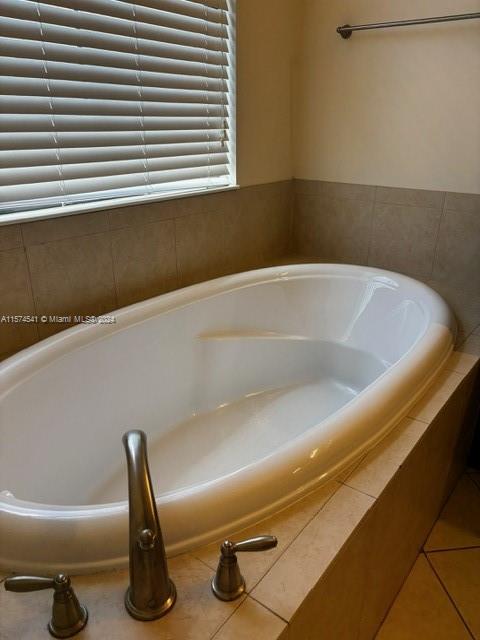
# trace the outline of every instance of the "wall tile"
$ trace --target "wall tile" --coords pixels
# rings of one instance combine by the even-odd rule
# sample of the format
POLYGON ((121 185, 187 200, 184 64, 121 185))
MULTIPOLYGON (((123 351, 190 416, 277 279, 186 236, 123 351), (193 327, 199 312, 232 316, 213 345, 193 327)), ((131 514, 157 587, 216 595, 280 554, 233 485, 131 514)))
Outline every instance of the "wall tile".
POLYGON ((302 180, 294 179, 294 189, 295 193, 317 195, 329 198, 350 199, 358 201, 372 201, 375 196, 375 187, 370 185, 366 185, 343 183, 322 181, 310 180, 302 180))
MULTIPOLYGON (((453 282, 441 281, 430 279, 426 279, 426 284, 439 293, 447 302, 457 318, 458 324, 458 329, 465 335, 469 335, 473 329, 477 326, 480 321, 480 293, 465 288, 453 282)), ((476 281, 473 273, 469 280, 473 283, 476 281)))
POLYGON ((221 212, 208 212, 195 215, 186 216, 175 220, 176 230, 176 244, 179 285, 185 286, 217 277, 227 272, 227 262, 223 244, 223 229, 224 221, 221 212))
POLYGON ((366 264, 372 220, 372 203, 344 199, 340 200, 308 195, 299 195, 296 200, 297 208, 295 219, 296 229, 296 245, 301 254, 316 255, 336 261, 359 264, 366 264))
POLYGON ((177 284, 175 238, 175 224, 173 220, 144 225, 139 225, 111 231, 112 252, 119 307, 124 306, 162 293, 176 288, 177 284))
POLYGON ((430 276, 433 265, 436 240, 442 211, 429 208, 393 205, 375 204, 373 233, 369 258, 369 265, 426 277, 430 276))
POLYGON ((94 213, 74 215, 54 218, 26 223, 21 225, 22 229, 23 239, 25 246, 30 246, 63 239, 84 236, 107 231, 108 227, 107 218, 107 213, 104 211, 94 212, 94 213))
POLYGON ((448 210, 462 211, 472 213, 480 214, 480 194, 465 194, 461 193, 447 192, 446 196, 445 209, 448 210))
POLYGON ((10 225, 4 225, 0 226, 0 251, 21 247, 22 245, 22 241, 21 226, 18 224, 12 224, 10 225))
POLYGON ((445 198, 445 192, 415 189, 384 187, 378 186, 376 189, 375 201, 380 203, 389 204, 394 204, 429 208, 442 209, 445 198))
POLYGON ((143 204, 134 206, 119 208, 108 211, 109 225, 111 229, 117 229, 135 225, 144 224, 180 217, 205 211, 205 196, 194 196, 190 197, 180 198, 143 204))
POLYGON ((433 274, 433 279, 450 283, 456 283, 464 289, 473 290, 480 296, 480 216, 479 212, 446 211, 441 222, 433 274))
MULTIPOLYGON (((32 287, 38 315, 99 315, 115 309, 117 305, 114 284, 110 244, 110 236, 106 233, 68 239, 28 247, 27 253, 32 279, 32 287)), ((62 324, 47 324, 39 324, 40 337, 46 337, 67 327, 62 324)))
MULTIPOLYGON (((0 252, 0 317, 4 315, 35 315, 35 310, 30 285, 28 267, 25 254, 23 248, 0 252)), ((0 357, 5 357, 38 341, 38 333, 35 325, 26 323, 12 323, 0 322, 0 357)))

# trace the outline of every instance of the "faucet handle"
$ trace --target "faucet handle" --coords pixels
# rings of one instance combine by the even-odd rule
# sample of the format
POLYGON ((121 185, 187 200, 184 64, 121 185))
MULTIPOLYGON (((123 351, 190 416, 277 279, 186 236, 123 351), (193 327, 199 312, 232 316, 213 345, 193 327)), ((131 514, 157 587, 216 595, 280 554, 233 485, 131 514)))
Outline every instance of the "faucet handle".
POLYGON ((212 581, 212 590, 215 596, 220 599, 226 601, 231 601, 241 596, 244 592, 246 587, 244 579, 240 572, 236 555, 237 552, 253 552, 264 551, 276 547, 278 542, 276 536, 266 535, 262 535, 235 543, 229 540, 225 540, 222 544, 220 549, 221 553, 216 573, 212 581))
POLYGON ((4 588, 9 591, 16 592, 30 592, 50 588, 54 588, 54 599, 51 619, 48 625, 48 629, 52 636, 59 638, 67 638, 73 636, 84 628, 87 623, 88 615, 87 609, 79 603, 74 591, 69 577, 63 574, 58 574, 53 578, 34 576, 16 576, 8 578, 4 581, 4 588))

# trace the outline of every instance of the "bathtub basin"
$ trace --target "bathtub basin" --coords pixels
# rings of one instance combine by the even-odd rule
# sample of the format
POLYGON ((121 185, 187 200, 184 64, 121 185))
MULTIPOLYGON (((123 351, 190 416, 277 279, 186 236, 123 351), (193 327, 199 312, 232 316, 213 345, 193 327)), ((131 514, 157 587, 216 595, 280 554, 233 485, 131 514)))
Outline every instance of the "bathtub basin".
POLYGON ((371 268, 342 265, 313 264, 270 268, 224 277, 153 298, 115 312, 115 324, 79 325, 32 346, 1 364, 0 481, 0 566, 3 570, 84 572, 127 564, 128 517, 126 468, 121 437, 126 430, 137 427, 147 432, 151 472, 169 556, 234 532, 290 504, 338 473, 391 430, 431 383, 452 350, 456 325, 445 302, 427 286, 401 275, 371 268))

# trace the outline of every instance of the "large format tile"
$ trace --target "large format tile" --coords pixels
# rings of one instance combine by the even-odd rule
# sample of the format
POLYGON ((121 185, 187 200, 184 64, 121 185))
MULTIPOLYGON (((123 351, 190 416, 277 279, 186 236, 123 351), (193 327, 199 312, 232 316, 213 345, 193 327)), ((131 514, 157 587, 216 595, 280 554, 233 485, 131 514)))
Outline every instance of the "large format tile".
POLYGON ((220 276, 226 272, 226 258, 223 243, 223 228, 224 222, 222 212, 209 212, 186 216, 175 220, 176 230, 176 242, 178 277, 180 286, 185 286, 220 276))
POLYGON ((367 591, 367 569, 374 551, 371 544, 373 519, 369 513, 362 521, 352 537, 348 541, 325 572, 318 583, 311 590, 290 621, 289 640, 316 640, 320 638, 327 640, 348 640, 357 639, 360 627, 364 598, 367 591))
POLYGON ((370 185, 347 183, 332 182, 317 180, 308 180, 294 179, 294 193, 319 195, 330 198, 349 199, 359 201, 372 201, 375 196, 375 187, 370 185))
MULTIPOLYGON (((38 314, 63 316, 76 315, 100 315, 115 309, 117 305, 115 292, 109 233, 104 233, 62 240, 28 247, 27 252, 32 281, 33 293, 38 314)), ((39 324, 40 336, 44 337, 66 328, 69 324, 39 324)))
MULTIPOLYGON (((302 530, 322 508, 326 502, 340 486, 338 482, 332 481, 286 509, 271 517, 257 524, 231 536, 235 541, 264 534, 271 534, 277 536, 278 544, 276 548, 260 553, 247 553, 239 555, 239 561, 242 574, 245 578, 247 589, 250 592, 267 572, 280 558, 291 543, 302 530)), ((218 563, 220 545, 223 540, 218 541, 194 551, 191 554, 200 559, 212 569, 212 576, 218 563)))
POLYGON ((376 202, 387 204, 393 204, 422 207, 426 207, 438 209, 442 209, 445 198, 445 192, 439 191, 432 191, 420 189, 385 187, 377 186, 375 197, 376 202))
POLYGON ((110 229, 117 229, 137 225, 153 223, 184 216, 199 213, 205 210, 204 202, 205 202, 204 196, 194 196, 153 202, 147 202, 143 204, 113 209, 108 212, 109 223, 110 229))
POLYGON ((111 232, 113 260, 119 307, 124 306, 174 289, 177 285, 175 237, 175 228, 173 220, 123 228, 111 232))
MULTIPOLYGON (((461 333, 468 336, 480 322, 480 291, 462 286, 454 282, 449 282, 445 280, 425 279, 425 283, 439 293, 449 305, 455 315, 458 322, 458 328, 461 333)), ((475 278, 471 276, 470 281, 475 286, 475 278)))
POLYGON ((470 630, 475 638, 480 638, 480 547, 475 549, 468 549, 428 554, 428 558, 470 630))
POLYGON ((253 597, 286 620, 290 620, 302 603, 309 592, 313 589, 337 554, 344 545, 356 527, 369 510, 374 502, 372 498, 343 485, 295 539, 282 556, 281 562, 277 562, 255 588, 252 593, 253 597))
POLYGON ((471 640, 470 635, 424 556, 420 555, 375 639, 379 640, 471 640))
POLYGON ((445 209, 448 210, 462 211, 480 214, 480 194, 467 194, 463 193, 447 192, 445 204, 445 209))
POLYGON ((430 275, 433 267, 436 239, 441 216, 441 209, 383 204, 375 204, 372 238, 368 262, 373 266, 425 277, 430 275))
POLYGON ((425 545, 425 549, 429 551, 439 549, 451 549, 474 546, 480 546, 480 490, 466 473, 460 480, 444 508, 439 519, 434 526, 425 545))
POLYGON ((11 249, 18 248, 22 246, 22 241, 21 226, 18 224, 13 224, 9 225, 0 225, 0 251, 11 249))
POLYGON ((87 235, 104 232, 108 230, 107 212, 101 211, 92 213, 73 215, 58 217, 21 224, 24 243, 27 246, 87 235))
MULTIPOLYGON (((177 588, 178 598, 172 611, 164 617, 147 623, 138 622, 128 615, 124 607, 124 596, 128 581, 128 571, 121 571, 73 577, 72 581, 80 600, 89 609, 89 622, 79 638, 91 640, 209 640, 240 604, 242 600, 229 603, 219 601, 211 594, 210 581, 211 577, 209 569, 200 562, 186 555, 169 560, 170 574, 177 588)), ((0 637, 4 640, 41 640, 49 637, 45 627, 51 613, 52 594, 48 591, 21 594, 6 592, 1 588, 0 593, 0 604, 2 612, 0 619, 0 637)))
POLYGON ((297 248, 301 253, 309 255, 318 255, 332 260, 360 264, 366 264, 372 220, 372 202, 343 199, 335 199, 312 195, 297 195, 297 210, 295 219, 296 229, 296 242, 297 248))
POLYGON ((480 214, 476 212, 446 211, 441 222, 433 272, 433 279, 440 281, 445 280, 450 283, 455 283, 468 290, 476 290, 480 296, 480 214), (473 274, 477 274, 476 278, 473 274))
MULTIPOLYGON (((0 251, 0 316, 33 315, 35 311, 30 285, 27 261, 23 248, 0 251)), ((34 343, 38 340, 37 327, 33 324, 22 322, 6 322, 0 322, 0 358, 4 357, 34 343)))
POLYGON ((425 432, 427 425, 423 422, 406 418, 398 425, 372 450, 365 457, 361 463, 345 481, 348 486, 377 498, 382 492, 425 432))
POLYGON ((253 640, 287 640, 287 624, 277 616, 264 607, 259 603, 248 596, 233 614, 214 636, 214 640, 253 640))

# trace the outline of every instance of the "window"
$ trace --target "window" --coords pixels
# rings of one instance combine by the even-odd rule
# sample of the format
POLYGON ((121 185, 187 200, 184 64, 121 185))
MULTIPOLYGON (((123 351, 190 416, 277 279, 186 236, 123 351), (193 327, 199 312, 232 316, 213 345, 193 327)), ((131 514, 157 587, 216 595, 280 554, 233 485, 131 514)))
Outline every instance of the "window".
POLYGON ((0 212, 7 213, 61 207, 61 211, 73 210, 75 204, 84 203, 84 208, 93 208, 100 201, 127 198, 126 202, 189 190, 214 188, 234 184, 234 14, 230 0, 140 0, 136 3, 120 0, 1 0, 0 78, 0 212))

